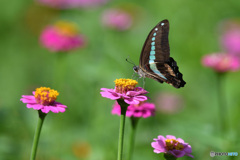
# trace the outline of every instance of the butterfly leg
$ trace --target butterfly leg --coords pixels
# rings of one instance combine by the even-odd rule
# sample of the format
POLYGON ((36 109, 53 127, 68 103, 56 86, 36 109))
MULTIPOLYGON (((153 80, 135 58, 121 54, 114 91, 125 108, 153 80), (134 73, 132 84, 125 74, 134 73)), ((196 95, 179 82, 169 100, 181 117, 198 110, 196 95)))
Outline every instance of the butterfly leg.
POLYGON ((143 90, 145 87, 145 78, 143 76, 143 90))
POLYGON ((134 75, 136 75, 135 71, 132 75, 132 79, 133 79, 137 76, 134 75))

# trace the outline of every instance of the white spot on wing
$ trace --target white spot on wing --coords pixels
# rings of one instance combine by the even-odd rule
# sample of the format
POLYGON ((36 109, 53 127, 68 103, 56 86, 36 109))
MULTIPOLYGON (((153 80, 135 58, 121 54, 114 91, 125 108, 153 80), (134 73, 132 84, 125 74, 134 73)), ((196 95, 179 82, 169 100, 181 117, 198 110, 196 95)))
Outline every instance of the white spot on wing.
POLYGON ((161 23, 161 26, 165 25, 165 23, 161 23))
POLYGON ((158 29, 159 28, 155 28, 156 32, 158 29))

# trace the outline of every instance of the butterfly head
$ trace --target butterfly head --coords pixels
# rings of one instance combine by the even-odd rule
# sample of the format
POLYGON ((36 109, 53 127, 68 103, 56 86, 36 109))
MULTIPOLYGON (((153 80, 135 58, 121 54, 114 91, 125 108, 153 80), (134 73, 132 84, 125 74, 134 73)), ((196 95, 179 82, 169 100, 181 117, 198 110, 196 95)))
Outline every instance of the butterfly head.
POLYGON ((139 69, 139 67, 134 65, 133 68, 134 72, 138 73, 139 69))

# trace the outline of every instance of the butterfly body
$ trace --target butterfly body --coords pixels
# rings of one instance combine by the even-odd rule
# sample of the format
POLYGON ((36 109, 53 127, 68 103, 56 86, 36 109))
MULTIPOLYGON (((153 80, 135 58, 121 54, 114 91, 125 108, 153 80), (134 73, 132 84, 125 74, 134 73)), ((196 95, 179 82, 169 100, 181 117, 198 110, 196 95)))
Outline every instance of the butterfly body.
POLYGON ((151 78, 161 83, 165 82, 175 87, 176 88, 185 87, 183 86, 187 83, 182 79, 182 74, 179 72, 177 64, 175 60, 171 57, 170 56, 170 52, 168 40, 169 24, 168 20, 163 20, 154 27, 149 34, 144 44, 140 58, 140 61, 139 66, 134 66, 134 71, 138 73, 140 77, 146 78, 145 77, 151 78))

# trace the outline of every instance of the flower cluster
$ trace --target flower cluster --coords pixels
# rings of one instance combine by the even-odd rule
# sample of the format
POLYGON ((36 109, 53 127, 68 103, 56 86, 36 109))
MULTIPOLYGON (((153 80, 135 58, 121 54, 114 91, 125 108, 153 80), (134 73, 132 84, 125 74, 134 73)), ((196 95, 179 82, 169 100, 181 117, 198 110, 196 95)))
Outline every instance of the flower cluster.
POLYGON ((180 157, 187 156, 194 158, 193 157, 191 154, 192 152, 191 146, 187 143, 185 143, 183 139, 179 138, 176 139, 176 137, 171 135, 167 135, 166 138, 164 136, 160 135, 157 139, 153 139, 156 141, 151 143, 151 144, 154 149, 154 152, 157 153, 163 153, 172 155, 178 158, 180 157))
POLYGON ((93 7, 105 4, 108 1, 106 0, 37 0, 38 2, 42 4, 50 7, 62 9, 73 8, 84 8, 93 7))
POLYGON ((121 9, 108 9, 110 10, 106 10, 102 15, 102 21, 103 25, 109 28, 119 30, 121 31, 126 30, 130 28, 132 24, 132 16, 127 12, 121 9))
POLYGON ((101 88, 102 92, 100 92, 102 96, 113 100, 122 99, 128 104, 138 104, 142 101, 146 101, 148 98, 144 95, 148 93, 147 91, 140 87, 136 87, 136 86, 138 83, 137 81, 130 79, 117 79, 113 82, 115 82, 115 89, 101 88))
POLYGON ((224 26, 222 30, 221 41, 222 48, 224 49, 224 53, 215 53, 207 55, 202 58, 202 64, 207 67, 211 68, 217 72, 222 73, 230 71, 236 71, 240 69, 240 23, 233 21, 229 20, 224 22, 222 26, 224 26))
POLYGON ((222 25, 222 33, 220 41, 222 46, 225 51, 226 52, 228 53, 239 57, 240 55, 240 22, 235 20, 226 20, 228 21, 224 21, 224 23, 222 25))
MULTIPOLYGON (((153 103, 141 102, 138 104, 133 104, 129 105, 126 112, 126 116, 129 117, 134 117, 138 118, 141 117, 146 118, 152 116, 154 116, 155 112, 155 105, 153 103)), ((116 102, 114 105, 112 110, 112 114, 116 114, 120 116, 121 114, 121 109, 120 105, 116 102)))
POLYGON ((20 99, 23 103, 27 103, 27 108, 32 108, 35 110, 40 110, 44 113, 49 113, 47 112, 51 111, 55 113, 61 112, 65 112, 67 106, 55 101, 56 100, 59 93, 55 90, 45 87, 39 87, 41 88, 37 88, 36 91, 33 92, 33 95, 22 95, 22 98, 20 99))
POLYGON ((155 99, 156 105, 156 110, 162 113, 167 114, 172 114, 177 113, 182 109, 184 105, 184 101, 182 97, 180 95, 168 92, 162 92, 158 94, 155 99))
POLYGON ((234 56, 229 54, 219 53, 214 53, 216 54, 205 55, 202 60, 203 65, 207 67, 213 68, 216 72, 220 72, 235 71, 239 69, 240 67, 240 61, 234 56))
POLYGON ((86 41, 83 35, 78 33, 78 31, 76 25, 72 23, 61 21, 58 22, 53 25, 49 26, 48 26, 43 30, 40 37, 40 41, 43 46, 51 51, 55 52, 68 51, 85 46, 86 42, 86 41))

